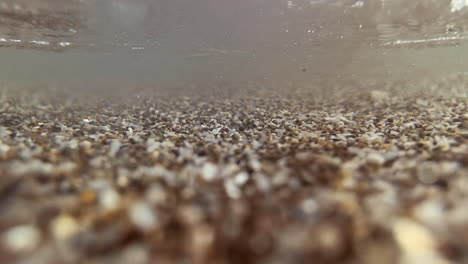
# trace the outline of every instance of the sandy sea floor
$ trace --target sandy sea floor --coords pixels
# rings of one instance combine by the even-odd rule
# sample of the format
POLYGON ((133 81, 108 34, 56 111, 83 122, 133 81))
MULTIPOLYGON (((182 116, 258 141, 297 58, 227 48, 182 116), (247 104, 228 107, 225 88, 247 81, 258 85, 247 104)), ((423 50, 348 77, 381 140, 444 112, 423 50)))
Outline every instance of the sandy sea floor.
POLYGON ((444 83, 427 83, 417 92, 405 92, 405 87, 395 87, 334 91, 331 96, 311 91, 295 91, 289 94, 257 93, 246 96, 224 94, 171 96, 158 92, 139 91, 130 95, 109 97, 84 95, 70 97, 65 93, 15 89, 3 90, 0 101, 0 263, 266 263, 468 263, 468 123, 466 77, 457 76, 444 83))

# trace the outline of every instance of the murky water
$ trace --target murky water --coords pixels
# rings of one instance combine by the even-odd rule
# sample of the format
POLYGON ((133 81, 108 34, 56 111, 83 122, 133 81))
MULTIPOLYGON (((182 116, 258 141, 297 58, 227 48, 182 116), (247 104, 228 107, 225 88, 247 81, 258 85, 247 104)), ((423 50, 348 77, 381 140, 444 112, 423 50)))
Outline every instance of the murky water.
POLYGON ((115 87, 157 86, 169 89, 186 86, 237 89, 252 83, 267 87, 307 87, 313 84, 341 85, 350 80, 416 80, 448 74, 467 74, 466 21, 467 2, 463 0, 425 1, 382 0, 378 1, 298 1, 222 1, 206 0, 194 2, 190 1, 111 0, 101 1, 12 1, 2 0, 0 4, 0 59, 0 82, 4 85, 53 85, 92 89, 115 87))

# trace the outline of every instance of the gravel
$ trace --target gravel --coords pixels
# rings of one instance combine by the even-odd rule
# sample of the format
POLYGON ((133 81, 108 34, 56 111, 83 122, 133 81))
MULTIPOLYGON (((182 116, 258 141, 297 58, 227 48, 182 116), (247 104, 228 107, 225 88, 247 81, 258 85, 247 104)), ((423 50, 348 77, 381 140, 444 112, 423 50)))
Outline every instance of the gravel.
POLYGON ((364 89, 327 95, 300 90, 290 94, 258 92, 250 96, 165 95, 156 91, 129 96, 89 97, 39 91, 7 91, 1 100, 0 132, 0 260, 4 263, 171 263, 308 263, 312 260, 317 263, 468 263, 468 210, 468 137, 467 90, 459 79, 450 82, 451 89, 428 92, 364 89))

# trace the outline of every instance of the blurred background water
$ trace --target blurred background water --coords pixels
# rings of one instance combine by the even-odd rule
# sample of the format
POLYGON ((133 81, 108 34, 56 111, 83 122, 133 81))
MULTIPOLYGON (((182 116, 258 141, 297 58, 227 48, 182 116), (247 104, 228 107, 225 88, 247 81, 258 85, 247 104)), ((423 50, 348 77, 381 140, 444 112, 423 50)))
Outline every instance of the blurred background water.
POLYGON ((196 89, 239 89, 253 84, 274 89, 285 89, 318 85, 343 87, 350 81, 375 80, 393 80, 412 81, 449 74, 467 75, 468 52, 465 43, 467 36, 468 0, 418 0, 414 1, 394 0, 240 0, 236 1, 202 0, 197 1, 177 0, 16 0, 0 0, 0 84, 5 86, 57 86, 78 89, 122 89, 142 87, 156 87, 166 89, 189 87, 196 89))

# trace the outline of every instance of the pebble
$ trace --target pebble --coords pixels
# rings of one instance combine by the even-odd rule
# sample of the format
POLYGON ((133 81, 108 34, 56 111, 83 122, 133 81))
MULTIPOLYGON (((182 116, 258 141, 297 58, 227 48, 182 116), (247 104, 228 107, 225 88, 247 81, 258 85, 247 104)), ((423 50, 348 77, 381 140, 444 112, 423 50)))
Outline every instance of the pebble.
POLYGON ((217 177, 218 171, 218 167, 215 165, 211 163, 205 163, 202 168, 201 173, 202 177, 205 181, 210 182, 216 179, 217 177))
POLYGON ((4 127, 0 126, 0 138, 4 138, 9 136, 13 133, 12 132, 4 127))
POLYGON ((199 257, 202 257, 208 253, 207 251, 211 248, 212 248, 213 244, 215 241, 215 233, 211 226, 206 225, 202 225, 194 229, 192 236, 192 245, 194 253, 198 256, 199 255, 203 255, 199 257))
POLYGON ((312 199, 306 199, 301 202, 300 206, 303 212, 304 212, 307 214, 313 214, 319 211, 319 206, 316 200, 312 199))
POLYGON ((239 185, 240 186, 244 185, 249 180, 249 176, 247 172, 239 172, 234 176, 234 180, 235 184, 239 185))
POLYGON ((60 173, 71 173, 75 170, 77 169, 78 165, 76 163, 72 162, 64 162, 60 164, 56 167, 56 170, 60 173))
POLYGON ((12 173, 16 175, 36 174, 47 175, 51 175, 54 168, 52 164, 46 163, 39 160, 31 160, 27 162, 18 162, 13 165, 13 168, 12 173))
POLYGON ((383 165, 385 162, 385 157, 382 155, 378 153, 372 153, 367 156, 367 161, 374 164, 379 165, 383 165))
POLYGON ((115 190, 111 188, 105 188, 99 192, 99 202, 102 207, 107 210, 114 210, 118 208, 120 204, 120 197, 119 193, 115 190))
POLYGON ((144 247, 144 246, 135 244, 133 245, 128 246, 122 250, 121 254, 116 262, 117 263, 125 264, 129 263, 136 264, 143 264, 150 263, 151 258, 150 258, 148 250, 144 247))
POLYGON ((95 191, 91 189, 85 189, 87 190, 83 190, 80 195, 80 199, 81 203, 87 204, 91 204, 95 202, 97 198, 97 195, 95 191))
POLYGON ((65 240, 70 238, 74 235, 79 231, 79 223, 72 216, 63 214, 57 217, 52 221, 51 226, 52 233, 55 239, 58 240, 65 240))
POLYGON ((6 153, 10 150, 10 146, 9 146, 5 144, 1 144, 1 141, 0 143, 0 155, 2 155, 6 153))
POLYGON ((242 193, 238 186, 235 182, 230 179, 226 180, 225 180, 224 184, 225 190, 228 196, 232 199, 237 199, 241 198, 242 194, 242 193))
POLYGON ((153 210, 150 205, 145 202, 141 201, 137 201, 130 206, 128 214, 131 221, 137 228, 143 231, 149 231, 155 228, 157 224, 157 218, 153 210))
POLYGON ((8 229, 3 235, 3 242, 6 247, 10 250, 16 253, 23 253, 32 251, 38 247, 41 240, 41 233, 36 226, 28 225, 24 225, 22 226, 18 226, 8 229))
POLYGON ((121 147, 121 143, 120 140, 115 139, 111 141, 109 149, 109 156, 114 157, 115 157, 118 152, 119 151, 121 147))
POLYGON ((117 182, 116 182, 119 187, 126 187, 130 182, 130 181, 126 170, 124 173, 124 171, 120 169, 118 172, 117 182))
POLYGON ((458 163, 454 162, 442 162, 438 163, 434 162, 424 162, 418 166, 417 176, 420 182, 424 184, 432 184, 438 181, 439 179, 448 177, 452 175, 456 172, 459 167, 458 163))
POLYGON ((164 189, 158 184, 152 184, 154 185, 150 186, 146 192, 146 193, 145 197, 148 202, 155 205, 164 205, 164 203, 168 200, 167 195, 164 189))
POLYGON ((395 238, 400 248, 403 252, 401 263, 405 264, 420 263, 425 263, 438 264, 449 263, 441 257, 437 251, 437 242, 433 234, 426 228, 413 220, 404 218, 400 218, 393 224, 393 231, 395 235, 395 238))
POLYGON ((413 209, 414 213, 413 213, 416 218, 423 223, 428 226, 436 230, 440 231, 444 231, 446 227, 446 210, 444 209, 444 205, 442 201, 435 199, 430 199, 432 200, 427 200, 418 205, 413 209))
POLYGON ((155 151, 159 148, 160 144, 154 139, 153 138, 149 138, 147 141, 146 146, 147 146, 146 151, 151 153, 155 151))
POLYGON ((86 150, 90 149, 92 147, 92 143, 89 141, 86 140, 81 142, 80 141, 79 146, 82 148, 86 150))

